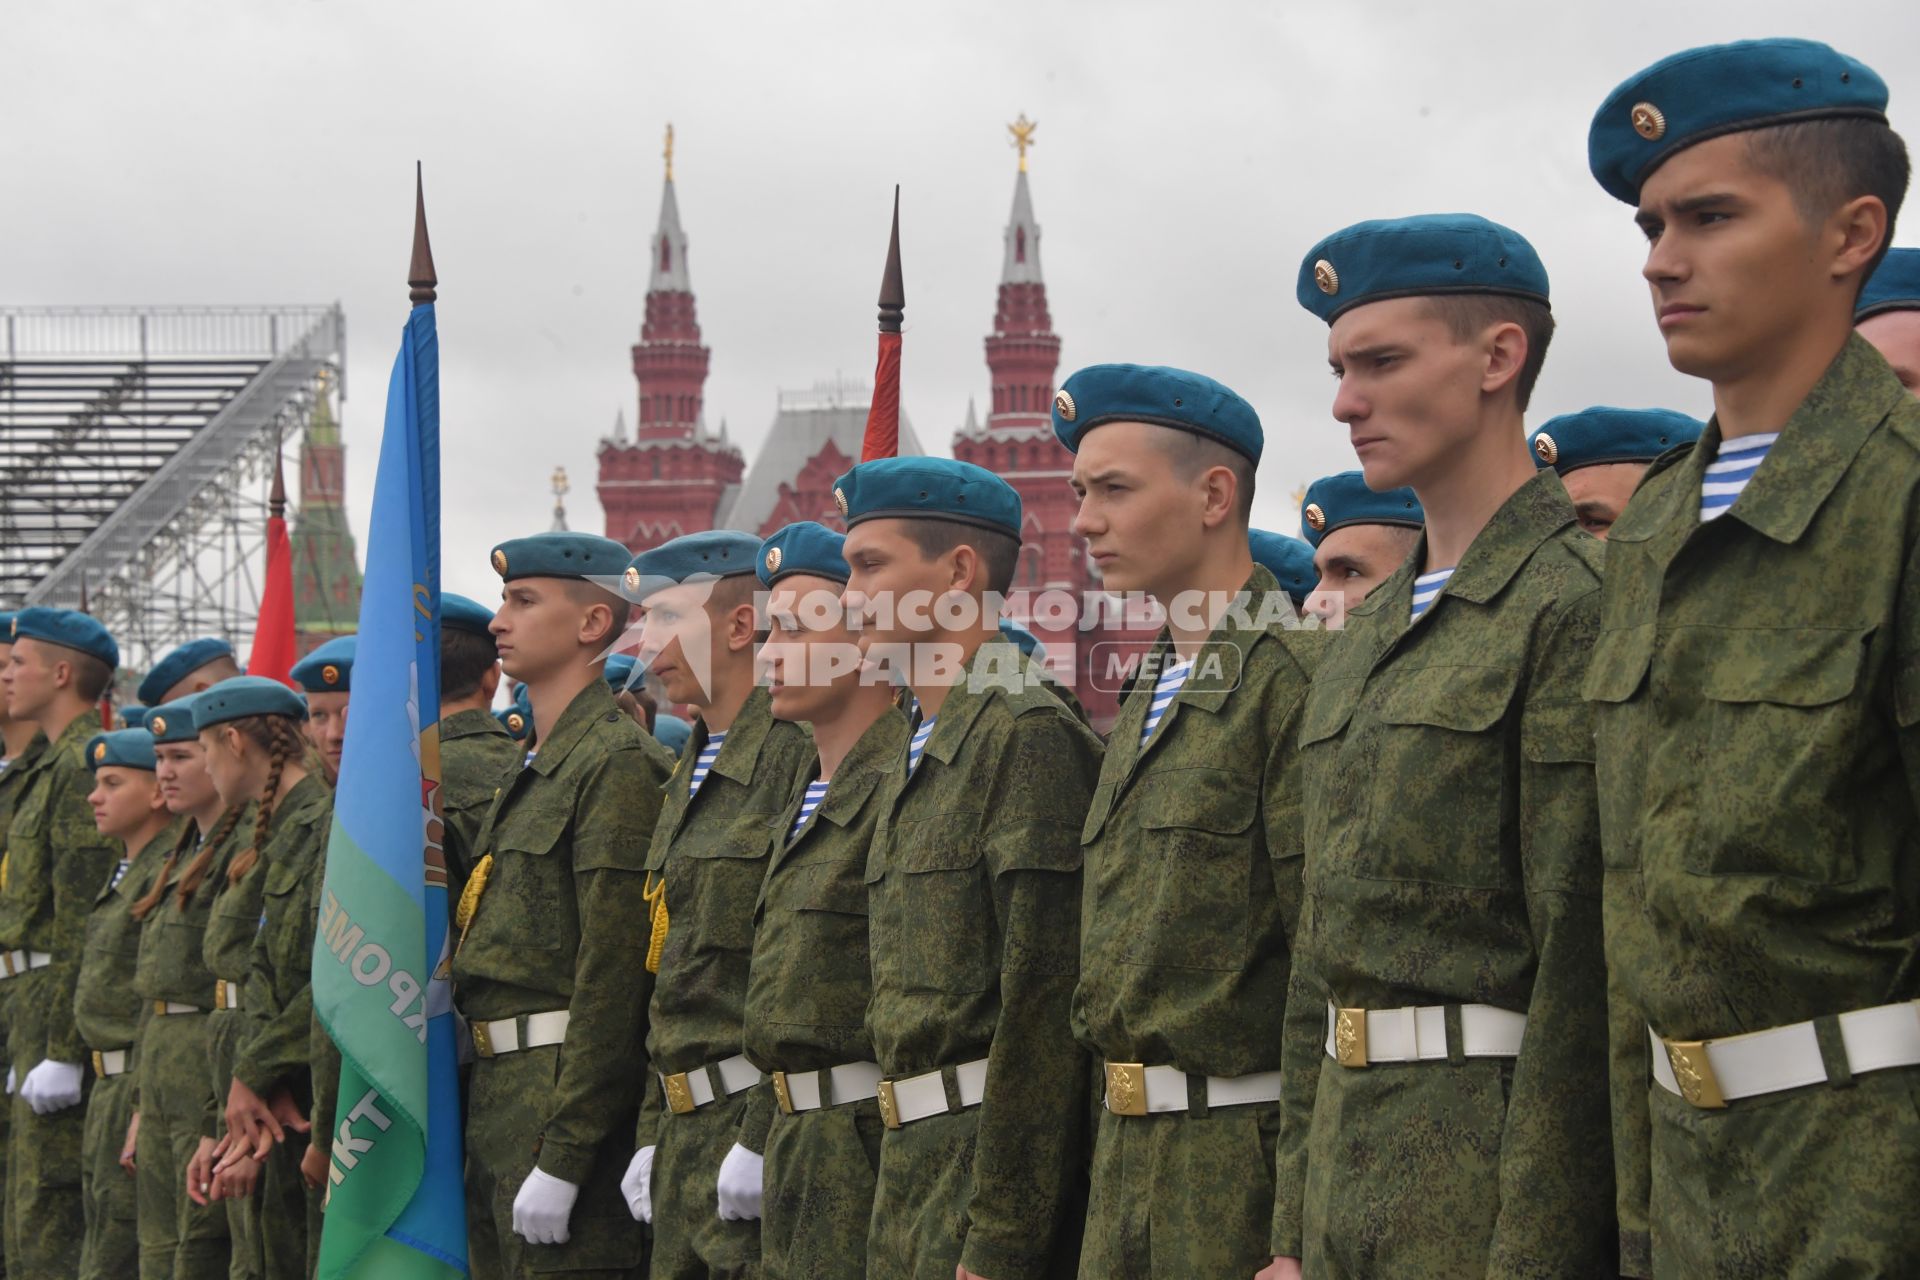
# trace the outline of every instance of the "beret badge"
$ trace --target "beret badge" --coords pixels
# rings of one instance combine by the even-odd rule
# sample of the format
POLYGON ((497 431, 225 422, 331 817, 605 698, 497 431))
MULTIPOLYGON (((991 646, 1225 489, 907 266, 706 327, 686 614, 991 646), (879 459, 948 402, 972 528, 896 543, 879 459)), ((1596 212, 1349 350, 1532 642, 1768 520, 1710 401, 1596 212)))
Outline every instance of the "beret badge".
POLYGON ((333 685, 338 683, 340 676, 339 668, 331 663, 322 667, 321 678, 325 684, 333 685))
POLYGON ((1667 122, 1663 112, 1652 103, 1643 101, 1634 105, 1630 111, 1630 121, 1635 132, 1648 141, 1657 141, 1663 137, 1667 130, 1667 122))
POLYGON ((1340 286, 1339 274, 1335 267, 1326 259, 1321 259, 1315 262, 1313 270, 1314 282, 1321 292, 1330 296, 1337 294, 1340 286))
POLYGON ((105 758, 107 751, 106 743, 96 743, 94 748, 93 757, 96 764, 102 762, 105 758))
POLYGON ((836 487, 833 492, 834 501, 842 517, 846 518, 849 513, 849 506, 847 498, 842 488, 836 487))
POLYGON ((1053 404, 1055 410, 1063 420, 1070 423, 1077 419, 1077 407, 1071 394, 1064 389, 1056 392, 1053 404))
POLYGON ((1556 464, 1559 457, 1559 449, 1557 444, 1550 435, 1542 432, 1536 436, 1534 443, 1534 451, 1541 462, 1549 466, 1556 464))
POLYGON ((623 580, 625 588, 630 592, 638 592, 640 585, 640 575, 637 568, 630 566, 624 571, 623 580))
POLYGON ((151 733, 155 735, 164 735, 167 731, 167 726, 165 718, 160 716, 149 717, 148 724, 151 733))
POLYGON ((495 549, 492 554, 491 560, 494 571, 503 576, 507 573, 508 567, 507 558, 503 550, 495 549))
POLYGON ((776 546, 768 549, 765 558, 766 569, 770 574, 777 572, 782 561, 782 549, 776 546))
POLYGON ((1324 511, 1317 503, 1308 503, 1303 512, 1303 517, 1309 527, 1317 532, 1323 530, 1327 523, 1324 511))

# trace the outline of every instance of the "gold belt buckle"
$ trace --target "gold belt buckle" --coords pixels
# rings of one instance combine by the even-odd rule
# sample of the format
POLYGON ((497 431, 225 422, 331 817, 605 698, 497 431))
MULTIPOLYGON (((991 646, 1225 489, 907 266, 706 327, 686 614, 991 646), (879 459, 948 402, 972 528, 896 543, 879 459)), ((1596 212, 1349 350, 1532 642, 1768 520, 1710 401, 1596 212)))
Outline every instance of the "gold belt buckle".
POLYGON ((1337 1010, 1335 1021, 1334 1042, 1336 1061, 1345 1068, 1363 1068, 1369 1065, 1367 1035, 1366 1010, 1354 1008, 1342 1008, 1337 1010))
POLYGON ((1107 1062, 1105 1066, 1106 1092, 1106 1108, 1117 1116, 1142 1117, 1148 1115, 1144 1071, 1144 1064, 1107 1062))
POLYGON ((473 1021, 470 1026, 476 1053, 480 1058, 491 1058, 495 1055, 489 1025, 484 1021, 473 1021))
POLYGON ((697 1108, 689 1088, 687 1072, 663 1076, 663 1080, 666 1100, 669 1111, 675 1114, 689 1114, 697 1108))
POLYGON ((795 1114, 788 1087, 786 1072, 777 1070, 772 1073, 773 1086, 780 1109, 784 1114, 791 1115, 795 1114))
POLYGON ((902 1127, 899 1119, 893 1081, 883 1079, 877 1086, 876 1095, 884 1127, 897 1130, 902 1127))
POLYGON ((15 966, 14 951, 8 950, 0 954, 0 959, 3 959, 7 977, 17 976, 20 971, 15 966))
POLYGON ((228 990, 228 985, 225 979, 216 979, 215 990, 215 1007, 223 1011, 229 1008, 227 996, 228 990))
POLYGON ((1663 1041, 1675 1079, 1686 1102, 1700 1109, 1724 1109, 1727 1105, 1708 1055, 1706 1041, 1663 1041))
POLYGON ((106 1075, 103 1052, 95 1050, 91 1055, 93 1067, 96 1077, 105 1079, 106 1075))
POLYGON ((163 1017, 168 1015, 168 1002, 163 999, 156 999, 154 1002, 154 1010, 155 1016, 163 1017))

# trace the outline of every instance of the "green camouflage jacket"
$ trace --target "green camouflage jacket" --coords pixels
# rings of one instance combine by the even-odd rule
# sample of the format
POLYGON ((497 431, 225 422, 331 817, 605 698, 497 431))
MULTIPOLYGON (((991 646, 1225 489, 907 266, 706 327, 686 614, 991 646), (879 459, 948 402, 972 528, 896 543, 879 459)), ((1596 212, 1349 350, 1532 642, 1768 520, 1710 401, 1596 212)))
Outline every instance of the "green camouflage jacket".
MULTIPOLYGON (((4 769, 0 769, 0 940, 13 937, 19 924, 12 917, 12 906, 5 893, 7 860, 5 854, 8 836, 19 799, 25 793, 36 770, 45 759, 49 744, 43 733, 37 732, 20 755, 10 759, 4 769)), ((0 997, 4 997, 4 989, 0 986, 0 997)))
POLYGON ((0 896, 10 933, 0 944, 51 954, 47 977, 33 987, 41 1004, 37 1021, 45 1027, 44 1045, 10 1045, 13 1061, 27 1066, 42 1059, 70 1063, 83 1062, 87 1050, 74 1021, 73 999, 83 952, 88 914, 121 854, 121 843, 99 834, 86 798, 94 783, 83 757, 86 743, 102 727, 98 712, 91 709, 74 720, 51 744, 19 794, 8 838, 5 885, 0 896))
POLYGON ((1101 744, 1053 693, 1025 683, 1018 649, 993 639, 976 651, 965 678, 948 693, 917 771, 886 790, 867 864, 873 994, 866 1020, 880 1067, 892 1079, 989 1058, 988 1074, 979 1114, 963 1266, 995 1280, 1023 1280, 1046 1270, 1048 1245, 1071 1214, 1069 1189, 1082 1167, 1090 1067, 1073 1038, 1069 1018, 1079 954, 1082 855, 1078 833, 1100 770, 1101 744))
POLYGON ((184 907, 178 902, 177 885, 199 849, 193 843, 181 852, 168 876, 166 894, 142 923, 133 988, 143 999, 191 1004, 203 1009, 213 1009, 215 976, 207 965, 203 944, 213 902, 224 881, 225 865, 232 853, 236 838, 243 839, 251 821, 245 813, 222 853, 217 851, 204 878, 184 907))
POLYGON ((524 749, 489 711, 470 709, 441 719, 438 724, 441 770, 440 796, 444 826, 443 839, 449 874, 449 902, 457 903, 473 863, 473 847, 495 795, 507 785, 523 759, 524 749))
MULTIPOLYGON (((904 768, 908 737, 906 716, 892 707, 864 732, 835 772, 824 798, 794 840, 787 839, 818 765, 800 770, 791 799, 772 825, 773 856, 756 901, 752 962, 746 995, 744 1041, 746 1054, 762 1071, 812 1071, 875 1058, 865 1021, 871 989, 868 949, 867 859, 881 804, 904 768)), ((756 1152, 762 1148, 776 1100, 769 1086, 754 1090, 742 1122, 742 1142, 756 1152)))
MULTIPOLYGON (((1297 1045, 1287 1060, 1339 1071, 1324 1056, 1328 1004, 1371 1009, 1479 1003, 1528 1015, 1524 1045, 1514 1064, 1498 1163, 1498 1205, 1487 1266, 1493 1274, 1576 1274, 1610 1253, 1614 1242, 1611 1171, 1592 1155, 1607 1143, 1599 848, 1590 714, 1579 693, 1598 622, 1600 543, 1580 530, 1560 477, 1548 469, 1531 478, 1503 504, 1471 545, 1429 611, 1410 623, 1412 580, 1426 559, 1424 536, 1408 561, 1349 616, 1315 676, 1300 726, 1307 858, 1292 1000, 1309 1006, 1288 1028, 1297 1045)), ((1334 1150, 1305 1147, 1312 1100, 1291 1088, 1282 1123, 1273 1243, 1277 1254, 1299 1253, 1303 1188, 1315 1160, 1341 1161, 1368 1144, 1364 1119, 1345 1118, 1334 1150)))
POLYGON ((507 780, 479 830, 473 853, 493 858, 487 883, 453 962, 455 1004, 469 1023, 567 1009, 570 1019, 539 1142, 538 1167, 558 1178, 580 1184, 592 1168, 596 1148, 615 1126, 630 1122, 641 1089, 643 1021, 648 988, 644 966, 647 942, 643 863, 660 808, 661 772, 643 731, 615 703, 605 682, 595 677, 572 701, 542 740, 536 757, 507 780))
POLYGON ((179 836, 184 819, 176 819, 143 847, 132 851, 128 870, 115 885, 111 874, 99 890, 85 929, 85 951, 76 985, 75 1006, 77 1027, 89 1047, 98 1050, 120 1049, 134 1044, 147 1005, 134 989, 141 928, 130 912, 133 906, 149 890, 179 836))
POLYGON ((812 737, 802 725, 773 719, 767 689, 755 688, 736 717, 697 795, 689 795, 690 777, 708 734, 704 723, 698 723, 667 784, 661 817, 646 861, 653 887, 664 888, 669 928, 660 954, 649 1013, 648 1056, 650 1067, 637 1137, 641 1147, 657 1142, 665 1103, 657 1072, 679 1073, 741 1052, 757 898, 792 789, 813 756, 812 737))
POLYGON ((1609 537, 1601 629, 1584 690, 1595 706, 1606 881, 1607 965, 1612 987, 1615 1132, 1623 1242, 1647 1225, 1649 1026, 1673 1040, 1725 1037, 1920 996, 1920 881, 1914 874, 1920 788, 1920 413, 1877 352, 1855 336, 1797 410, 1730 511, 1703 526, 1698 519, 1702 477, 1721 444, 1713 422, 1695 447, 1659 459, 1609 537))
POLYGON ((332 816, 333 795, 319 773, 310 773, 293 786, 274 809, 271 839, 260 851, 261 920, 253 942, 242 1012, 249 1024, 235 1055, 234 1076, 265 1099, 275 1084, 309 1080, 312 957, 320 891, 332 816))

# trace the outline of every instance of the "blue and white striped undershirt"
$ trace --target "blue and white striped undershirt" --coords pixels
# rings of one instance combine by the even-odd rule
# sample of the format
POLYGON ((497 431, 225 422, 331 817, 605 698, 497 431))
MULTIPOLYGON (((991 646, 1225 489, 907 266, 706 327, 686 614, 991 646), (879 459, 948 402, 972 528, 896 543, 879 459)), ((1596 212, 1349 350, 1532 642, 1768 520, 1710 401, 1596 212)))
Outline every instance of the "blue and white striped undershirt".
POLYGON ((116 888, 122 882, 130 867, 130 860, 124 857, 117 864, 110 881, 109 890, 116 888))
POLYGON ((1715 461, 1708 464, 1702 479, 1700 517, 1702 524, 1728 511, 1763 462, 1780 433, 1771 433, 1740 438, 1722 443, 1715 461))
POLYGON ((1416 576, 1413 588, 1411 610, 1411 618, 1416 621, 1424 614, 1437 598, 1454 572, 1455 568, 1447 568, 1416 576))
POLYGON ((1139 745, 1143 748, 1151 738, 1168 708, 1183 686, 1193 669, 1193 659, 1183 659, 1172 662, 1163 668, 1157 681, 1142 731, 1139 745))
POLYGON ((691 773, 689 797, 696 795, 708 774, 722 748, 726 735, 725 731, 713 732, 698 754, 691 773))
POLYGON ((804 798, 789 836, 790 841, 796 838, 812 816, 824 798, 830 785, 830 780, 817 779, 808 783, 804 798))
POLYGON ((923 720, 915 730, 910 741, 908 755, 908 776, 910 777, 916 772, 937 721, 937 716, 923 720))

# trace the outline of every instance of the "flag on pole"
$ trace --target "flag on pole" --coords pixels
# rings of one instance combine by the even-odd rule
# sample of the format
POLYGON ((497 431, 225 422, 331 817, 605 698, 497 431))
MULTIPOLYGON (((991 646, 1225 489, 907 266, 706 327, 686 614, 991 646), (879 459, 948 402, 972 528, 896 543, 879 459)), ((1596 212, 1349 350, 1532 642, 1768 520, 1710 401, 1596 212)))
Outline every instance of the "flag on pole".
POLYGON ((313 961, 314 1008, 342 1055, 318 1275, 326 1280, 447 1280, 467 1271, 454 1030, 448 976, 448 908, 439 812, 439 410, 434 275, 418 178, 410 312, 391 379, 377 473, 354 673, 354 697, 328 849, 313 961))
POLYGON ((249 654, 247 674, 273 679, 292 686, 290 671, 296 657, 296 641, 291 548, 285 517, 286 492, 281 454, 276 440, 273 481, 270 494, 266 541, 266 567, 256 628, 249 654))
POLYGON ((898 455, 899 413, 904 295, 899 246, 899 189, 896 184, 890 240, 879 299, 879 321, 878 354, 873 395, 864 434, 861 462, 898 455))

